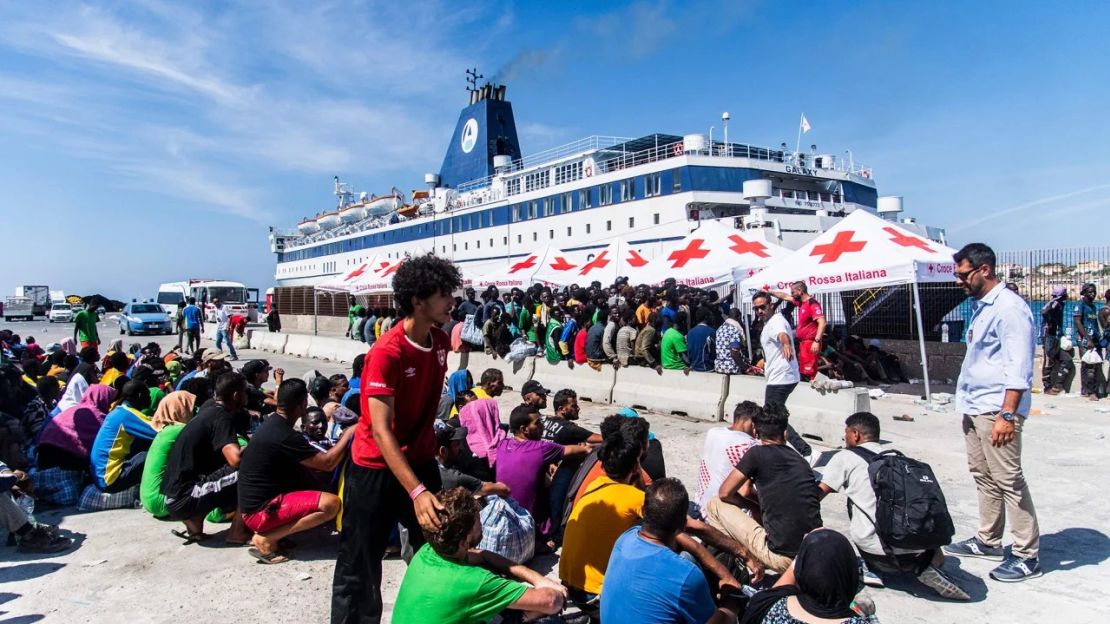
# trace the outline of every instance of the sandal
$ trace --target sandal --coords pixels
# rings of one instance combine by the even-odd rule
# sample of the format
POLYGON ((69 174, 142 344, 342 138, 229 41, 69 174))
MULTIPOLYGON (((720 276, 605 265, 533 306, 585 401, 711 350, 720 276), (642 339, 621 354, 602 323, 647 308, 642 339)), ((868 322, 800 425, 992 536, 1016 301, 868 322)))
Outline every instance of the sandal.
POLYGON ((254 546, 247 550, 249 554, 256 559, 258 563, 268 565, 284 563, 290 561, 290 558, 275 552, 268 554, 264 554, 254 546))
POLYGON ((172 529, 171 534, 185 541, 182 545, 189 545, 200 542, 207 539, 209 536, 204 533, 194 534, 187 531, 189 530, 172 529))

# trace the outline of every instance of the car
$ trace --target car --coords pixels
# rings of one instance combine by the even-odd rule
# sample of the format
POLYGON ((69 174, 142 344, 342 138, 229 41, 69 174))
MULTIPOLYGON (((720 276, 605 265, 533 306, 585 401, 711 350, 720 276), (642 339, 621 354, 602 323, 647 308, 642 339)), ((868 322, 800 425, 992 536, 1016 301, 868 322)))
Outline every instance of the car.
POLYGON ((73 322, 74 314, 72 307, 66 303, 54 303, 51 307, 47 315, 50 323, 59 322, 73 322))
POLYGON ((147 333, 152 334, 173 334, 173 325, 168 314, 157 303, 145 303, 133 302, 126 305, 120 315, 118 321, 120 333, 130 335, 147 333))

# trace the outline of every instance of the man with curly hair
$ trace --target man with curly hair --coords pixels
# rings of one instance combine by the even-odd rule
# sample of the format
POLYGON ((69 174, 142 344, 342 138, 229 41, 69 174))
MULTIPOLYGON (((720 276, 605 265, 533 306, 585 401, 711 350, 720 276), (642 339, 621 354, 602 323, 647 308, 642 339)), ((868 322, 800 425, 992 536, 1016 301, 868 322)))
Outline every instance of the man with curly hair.
POLYGON ((403 579, 394 608, 392 620, 395 624, 434 622, 444 624, 474 624, 488 622, 496 615, 506 609, 523 611, 527 616, 556 614, 563 608, 566 595, 566 588, 523 565, 517 564, 494 553, 476 549, 482 538, 482 528, 477 500, 464 488, 458 487, 441 493, 436 497, 438 506, 436 514, 439 525, 436 529, 423 528, 427 542, 415 555, 403 579))
POLYGON ((443 507, 434 494, 441 488, 434 423, 447 365, 449 338, 439 327, 449 318, 454 305, 453 292, 461 286, 460 270, 450 261, 429 254, 405 260, 394 274, 392 286, 400 318, 366 355, 360 387, 360 415, 344 475, 342 528, 333 583, 331 619, 334 624, 380 622, 382 611, 381 585, 382 561, 393 527, 399 522, 407 528, 414 550, 423 544, 422 531, 439 532, 443 507))

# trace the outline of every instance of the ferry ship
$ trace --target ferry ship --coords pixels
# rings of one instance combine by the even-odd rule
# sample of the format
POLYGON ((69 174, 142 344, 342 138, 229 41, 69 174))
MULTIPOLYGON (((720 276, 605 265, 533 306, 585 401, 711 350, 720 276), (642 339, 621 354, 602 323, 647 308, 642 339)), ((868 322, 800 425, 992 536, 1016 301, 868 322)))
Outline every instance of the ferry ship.
POLYGON ((727 112, 722 116, 723 134, 715 139, 713 132, 678 135, 657 133, 637 138, 593 136, 531 155, 522 156, 512 107, 503 84, 478 84, 476 72, 468 71, 468 103, 462 110, 439 171, 424 175, 425 187, 405 194, 395 188, 379 196, 354 192, 336 176, 334 192, 339 201, 333 209, 302 220, 294 232, 270 228, 270 245, 277 259, 275 277, 278 286, 316 285, 355 269, 376 256, 389 260, 431 251, 458 262, 467 276, 482 275, 548 244, 568 252, 601 249, 620 236, 648 260, 667 253, 702 221, 713 220, 754 236, 795 250, 856 209, 876 212, 929 239, 944 243, 945 231, 901 217, 902 197, 879 195, 871 169, 855 162, 853 154, 795 150, 761 147, 729 141, 727 112))

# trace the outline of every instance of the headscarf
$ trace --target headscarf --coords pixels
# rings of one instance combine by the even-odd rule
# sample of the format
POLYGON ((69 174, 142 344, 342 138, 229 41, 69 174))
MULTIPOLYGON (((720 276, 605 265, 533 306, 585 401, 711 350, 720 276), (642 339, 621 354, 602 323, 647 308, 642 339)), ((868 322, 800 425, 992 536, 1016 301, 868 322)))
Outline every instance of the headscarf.
POLYGON ((72 337, 68 337, 61 342, 60 345, 62 349, 66 354, 78 356, 78 352, 75 341, 72 337))
POLYGON ((168 394, 161 400, 151 420, 151 425, 154 430, 159 431, 170 424, 179 423, 184 424, 193 418, 196 398, 192 393, 184 391, 176 391, 168 394))
POLYGON ((160 403, 166 395, 166 392, 159 387, 155 386, 149 388, 149 392, 150 402, 149 406, 140 411, 148 417, 152 417, 160 403))
POLYGON ((447 382, 447 393, 450 397, 453 403, 456 399, 458 394, 472 388, 470 374, 468 370, 463 369, 456 371, 449 376, 447 382))
POLYGON ((848 618, 855 615, 850 606, 860 587, 860 573, 858 560, 849 540, 839 532, 829 529, 819 529, 811 532, 804 538, 794 561, 794 567, 799 603, 809 613, 820 618, 848 618))
POLYGON ((80 402, 90 386, 82 375, 76 373, 69 379, 62 397, 57 404, 57 409, 59 413, 77 405, 80 402))
POLYGON ((98 432, 116 394, 115 390, 109 386, 91 385, 78 404, 63 411, 48 422, 42 430, 39 444, 56 447, 79 458, 87 459, 98 432))
POLYGON ((172 384, 176 384, 182 375, 183 367, 182 363, 176 359, 166 361, 166 369, 168 378, 172 384))
POLYGON ((497 448, 501 441, 509 436, 500 426, 499 408, 495 399, 479 399, 469 403, 460 410, 459 417, 460 425, 467 428, 467 444, 476 457, 486 458, 491 467, 495 465, 497 453, 497 448))

